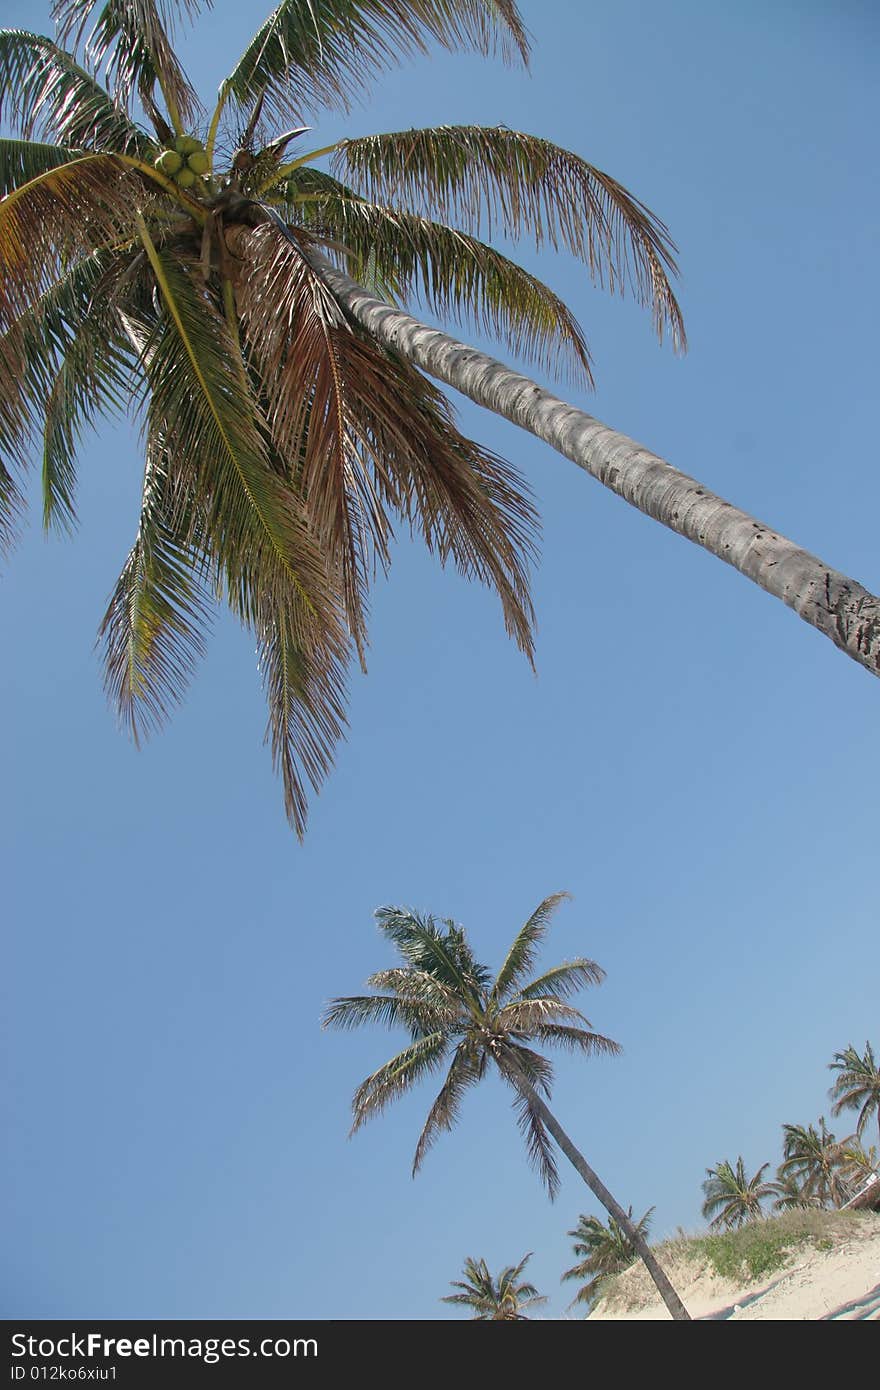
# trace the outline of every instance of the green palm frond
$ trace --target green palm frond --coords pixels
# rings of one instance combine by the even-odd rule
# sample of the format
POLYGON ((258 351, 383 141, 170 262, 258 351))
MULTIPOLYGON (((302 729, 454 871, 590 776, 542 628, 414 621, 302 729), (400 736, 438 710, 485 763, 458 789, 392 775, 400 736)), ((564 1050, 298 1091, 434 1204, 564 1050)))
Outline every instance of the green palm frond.
POLYGON ((413 1040, 437 1032, 448 1023, 448 1012, 421 1001, 392 995, 372 995, 334 998, 328 1005, 324 1017, 324 1026, 350 1030, 371 1023, 377 1023, 385 1027, 403 1027, 410 1031, 413 1040))
POLYGON ((475 1320, 526 1320, 526 1315, 521 1309, 542 1304, 547 1301, 531 1282, 521 1280, 522 1273, 531 1256, 531 1251, 517 1264, 504 1268, 496 1279, 491 1273, 484 1259, 476 1260, 472 1257, 466 1258, 463 1269, 464 1280, 451 1281, 451 1286, 461 1292, 443 1297, 441 1301, 454 1305, 472 1308, 475 1320))
POLYGON ((471 1009, 480 1007, 480 990, 486 977, 482 967, 477 966, 460 929, 449 927, 444 931, 431 916, 423 916, 407 908, 385 906, 376 910, 374 916, 381 933, 391 941, 404 959, 417 970, 427 972, 445 988, 455 994, 461 1004, 471 1009))
POLYGON ((0 30, 0 118, 27 140, 37 135, 50 141, 71 146, 138 154, 151 149, 151 140, 112 99, 100 84, 69 54, 47 38, 25 30, 0 30))
MULTIPOLYGON (((581 1215, 576 1228, 568 1232, 573 1241, 574 1251, 580 1261, 561 1275, 561 1282, 577 1282, 581 1284, 570 1306, 585 1305, 589 1308, 597 1301, 608 1278, 628 1268, 638 1257, 636 1250, 615 1219, 610 1216, 607 1225, 596 1217, 581 1215)), ((647 1240, 654 1207, 650 1208, 636 1223, 631 1205, 626 1212, 641 1237, 647 1240)))
POLYGON ((15 189, 53 168, 82 157, 85 151, 72 149, 68 146, 23 140, 0 138, 0 199, 15 189))
POLYGON ((546 996, 564 1001, 582 989, 600 984, 605 977, 605 972, 594 962, 585 958, 578 958, 571 961, 566 961, 537 977, 521 990, 518 997, 524 1000, 530 1000, 546 996))
POLYGON ((447 1054, 447 1040, 441 1031, 417 1040, 404 1049, 365 1080, 355 1092, 352 1105, 354 1119, 351 1130, 352 1135, 372 1116, 382 1112, 388 1105, 415 1085, 422 1077, 435 1071, 442 1066, 447 1054))
POLYGON ((459 1116, 462 1099, 467 1089, 478 1082, 480 1078, 479 1068, 466 1044, 459 1044, 442 1087, 431 1107, 417 1143, 412 1166, 413 1177, 417 1173, 428 1151, 442 1131, 451 1131, 459 1116))
POLYGON ((369 976, 366 982, 369 987, 382 990, 389 990, 405 999, 424 1002, 455 1017, 459 1007, 455 989, 437 979, 435 975, 425 970, 419 970, 412 966, 396 967, 375 972, 369 976))
POLYGON ((313 787, 319 785, 330 764, 333 746, 342 733, 347 645, 336 595, 328 581, 321 553, 302 514, 301 500, 271 466, 259 425, 260 413, 243 371, 229 370, 239 352, 222 315, 196 287, 197 267, 155 247, 142 223, 141 230, 166 311, 158 322, 146 366, 151 391, 147 414, 166 437, 176 468, 194 499, 192 524, 198 527, 198 540, 234 613, 257 634, 268 702, 273 758, 284 776, 286 812, 300 836, 304 831, 305 796, 298 767, 313 787))
POLYGON ((326 107, 348 110, 372 78, 398 64, 405 56, 424 51, 431 40, 449 49, 473 48, 488 54, 498 45, 506 58, 515 53, 524 61, 528 54, 527 37, 516 5, 510 0, 283 0, 261 26, 220 90, 247 111, 262 98, 268 115, 299 120, 307 113, 326 107))
POLYGON ((880 1124, 880 1070, 870 1042, 866 1040, 864 1053, 860 1054, 851 1043, 843 1052, 836 1053, 829 1067, 838 1073, 831 1089, 832 1113, 837 1116, 847 1110, 859 1110, 856 1132, 860 1137, 873 1113, 880 1124))
POLYGON ((615 180, 572 153, 538 137, 500 127, 446 126, 437 128, 397 132, 343 141, 334 157, 333 170, 374 203, 404 205, 412 211, 450 223, 475 236, 530 236, 539 249, 545 244, 568 251, 587 265, 595 283, 617 293, 633 292, 639 303, 650 308, 659 338, 669 331, 674 347, 685 347, 683 319, 668 277, 676 273, 675 248, 663 223, 615 180))
MULTIPOLYGON (((20 470, 27 467, 39 441, 43 442, 44 524, 57 523, 65 530, 73 520, 74 453, 80 431, 103 409, 123 406, 129 365, 111 309, 111 286, 128 264, 128 259, 100 251, 71 264, 0 336, 0 456, 20 470)), ((0 489, 0 514, 4 510, 0 489)))
POLYGON ((541 1042, 559 1047, 571 1052, 581 1052, 588 1056, 607 1055, 618 1055, 622 1050, 616 1042, 604 1036, 588 1030, 555 1023, 539 1024, 534 1031, 534 1036, 541 1042))
POLYGON ((93 320, 81 329, 60 368, 46 402, 42 470, 43 524, 46 530, 54 526, 63 532, 69 530, 77 519, 74 498, 76 479, 76 455, 85 428, 96 425, 98 416, 124 411, 127 406, 126 390, 131 386, 130 360, 114 336, 102 331, 104 325, 93 320))
MULTIPOLYGON (((554 374, 588 385, 592 384, 589 354, 581 327, 563 302, 545 284, 491 246, 456 229, 400 209, 376 205, 345 194, 339 184, 336 193, 301 194, 296 210, 304 224, 344 247, 347 272, 363 284, 366 268, 395 294, 395 300, 419 301, 440 317, 470 324, 503 342, 514 353, 554 374)), ((288 190, 299 182, 295 174, 288 182, 288 190)))
POLYGON ((555 1153, 541 1115, 530 1094, 517 1091, 514 1102, 518 1126, 525 1142, 527 1154, 530 1163, 541 1179, 551 1200, 555 1199, 559 1189, 560 1182, 555 1153))
POLYGON ((186 539, 181 539, 165 442, 154 429, 148 437, 141 510, 136 538, 112 595, 99 632, 105 651, 105 688, 111 702, 137 742, 164 723, 171 705, 179 701, 195 665, 204 653, 204 632, 208 619, 207 603, 197 579, 197 561, 186 539))
POLYGON ((492 998, 499 1002, 504 1002, 533 967, 537 953, 545 937, 554 913, 562 902, 570 899, 570 893, 560 892, 549 896, 538 905, 518 933, 499 972, 492 990, 492 998))
POLYGON ((194 15, 200 6, 190 0, 183 7, 152 0, 56 0, 53 13, 56 20, 59 43, 76 51, 83 47, 86 63, 97 75, 102 69, 116 105, 128 110, 135 91, 148 108, 151 104, 154 87, 158 82, 176 129, 194 122, 201 109, 200 103, 175 54, 173 21, 175 9, 183 8, 194 15))
POLYGON ((726 1159, 707 1171, 707 1177, 703 1184, 704 1200, 701 1213, 710 1222, 710 1229, 735 1229, 762 1216, 762 1201, 779 1190, 777 1184, 764 1182, 763 1176, 770 1164, 764 1163, 750 1179, 747 1174, 742 1156, 738 1156, 735 1167, 726 1159))

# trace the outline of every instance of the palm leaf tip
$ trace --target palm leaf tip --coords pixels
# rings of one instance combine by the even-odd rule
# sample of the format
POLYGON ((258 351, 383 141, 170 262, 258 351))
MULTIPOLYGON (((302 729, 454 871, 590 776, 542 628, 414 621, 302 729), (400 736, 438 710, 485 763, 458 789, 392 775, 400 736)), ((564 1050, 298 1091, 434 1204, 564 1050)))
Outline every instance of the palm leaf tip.
POLYGON ((594 282, 614 293, 633 293, 639 303, 650 308, 659 338, 668 332, 676 349, 686 348, 683 317, 670 281, 677 275, 676 250, 665 224, 615 180, 571 152, 541 138, 502 127, 447 126, 430 129, 403 131, 343 141, 334 159, 334 168, 373 202, 403 202, 408 208, 453 224, 472 235, 530 236, 538 248, 565 249, 586 265, 594 282))
POLYGON ((468 48, 487 54, 499 49, 504 60, 528 63, 529 39, 514 0, 357 0, 335 0, 317 5, 308 0, 283 0, 260 27, 222 87, 241 108, 248 108, 261 96, 268 114, 280 119, 300 119, 308 112, 328 107, 348 111, 361 96, 370 80, 407 57, 425 52, 432 41, 449 50, 468 48))

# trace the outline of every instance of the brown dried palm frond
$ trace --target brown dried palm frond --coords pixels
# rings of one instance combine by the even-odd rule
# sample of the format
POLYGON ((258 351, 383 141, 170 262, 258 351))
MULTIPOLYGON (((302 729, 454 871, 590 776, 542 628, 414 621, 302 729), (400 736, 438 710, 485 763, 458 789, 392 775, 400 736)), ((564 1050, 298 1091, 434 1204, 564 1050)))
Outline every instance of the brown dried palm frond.
POLYGON ((416 530, 440 559, 495 589, 501 599, 506 626, 529 657, 532 651, 532 612, 525 566, 533 551, 535 514, 518 480, 506 464, 458 433, 446 398, 413 368, 366 338, 345 316, 308 257, 310 243, 290 229, 272 222, 251 230, 237 228, 228 240, 237 262, 237 300, 246 357, 266 398, 266 416, 276 449, 295 471, 313 526, 340 572, 354 639, 363 644, 365 597, 373 565, 386 563, 395 514, 416 530))
POLYGON ((50 168, 17 188, 0 201, 0 332, 5 332, 37 299, 55 284, 67 266, 99 248, 130 242, 139 189, 143 200, 141 180, 110 154, 93 154, 50 168))
POLYGON ((538 247, 564 248, 588 266, 594 282, 615 292, 633 291, 638 302, 651 308, 658 337, 668 330, 677 349, 685 346, 684 322, 668 277, 677 272, 674 246, 665 225, 613 178, 568 151, 544 139, 502 127, 446 126, 370 136, 341 142, 334 157, 333 170, 374 203, 400 205, 430 217, 435 216, 474 235, 530 236, 538 247))

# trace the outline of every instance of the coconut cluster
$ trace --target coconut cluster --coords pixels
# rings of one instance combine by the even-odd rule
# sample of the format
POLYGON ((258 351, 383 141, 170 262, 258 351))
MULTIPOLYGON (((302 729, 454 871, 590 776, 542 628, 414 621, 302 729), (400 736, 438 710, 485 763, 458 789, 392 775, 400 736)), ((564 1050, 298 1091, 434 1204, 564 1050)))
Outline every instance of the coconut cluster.
POLYGON ((173 147, 163 150, 155 160, 155 167, 183 188, 189 188, 195 183, 197 178, 207 173, 209 166, 208 156, 201 142, 195 137, 183 135, 176 138, 173 147))

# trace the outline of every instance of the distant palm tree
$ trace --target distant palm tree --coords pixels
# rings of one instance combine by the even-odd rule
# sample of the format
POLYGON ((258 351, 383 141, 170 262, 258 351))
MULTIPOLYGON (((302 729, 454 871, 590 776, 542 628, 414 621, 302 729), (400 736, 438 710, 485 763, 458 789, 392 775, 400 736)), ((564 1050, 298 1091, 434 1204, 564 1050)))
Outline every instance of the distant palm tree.
POLYGON ((880 1129, 880 1067, 875 1059, 870 1042, 866 1041, 864 1054, 860 1055, 851 1044, 842 1052, 837 1052, 828 1067, 838 1072, 830 1092, 833 1116, 839 1115, 845 1110, 860 1110, 856 1127, 856 1134, 861 1137, 871 1115, 875 1114, 880 1129))
POLYGON ((800 1186, 804 1195, 814 1199, 818 1206, 840 1206, 848 1197, 845 1183, 844 1152, 852 1137, 839 1141, 827 1127, 824 1117, 820 1117, 818 1127, 783 1124, 783 1147, 784 1157, 779 1169, 780 1179, 793 1178, 800 1186))
POLYGON ((543 901, 518 933, 496 979, 475 958, 462 928, 452 921, 420 916, 405 908, 383 907, 375 914, 381 933, 396 947, 405 964, 373 974, 367 983, 381 994, 333 999, 325 1012, 324 1025, 352 1028, 371 1022, 404 1027, 410 1034, 410 1044, 365 1080, 354 1094, 352 1132, 452 1057, 445 1080, 431 1108, 415 1152, 413 1174, 442 1129, 452 1130, 465 1091, 483 1079, 491 1063, 514 1092, 519 1122, 529 1155, 553 1197, 559 1181, 550 1135, 609 1214, 614 1217, 638 1251, 673 1318, 689 1321, 688 1313, 645 1240, 559 1124, 542 1097, 550 1097, 554 1069, 544 1055, 526 1045, 533 1040, 589 1055, 617 1053, 619 1045, 590 1030, 589 1021, 566 1001, 580 988, 601 982, 605 973, 591 960, 580 958, 562 963, 529 980, 553 912, 568 894, 558 893, 543 901))
MULTIPOLYGON (((638 1259, 638 1252, 614 1218, 610 1216, 607 1226, 594 1216, 581 1215, 576 1228, 568 1233, 574 1242, 574 1251, 580 1261, 561 1275, 562 1281, 582 1281, 582 1286, 577 1292, 570 1306, 581 1305, 590 1308, 600 1295, 601 1287, 607 1278, 626 1269, 638 1259)), ((652 1207, 634 1225, 646 1242, 654 1208, 652 1207)), ((632 1220, 632 1207, 628 1207, 627 1216, 632 1220)))
POLYGON ((818 1207, 822 1204, 815 1195, 807 1191, 798 1179, 789 1175, 784 1175, 780 1168, 777 1172, 777 1181, 773 1185, 775 1189, 775 1196, 772 1209, 777 1213, 782 1213, 786 1211, 818 1207))
POLYGON ((452 1281, 452 1286, 462 1292, 442 1297, 443 1302, 472 1308, 474 1320, 527 1320, 527 1314, 521 1309, 534 1307, 547 1301, 530 1282, 518 1282, 525 1266, 531 1257, 531 1251, 517 1265, 504 1268, 496 1281, 490 1272, 485 1260, 466 1259, 463 1271, 465 1281, 452 1281))
POLYGON ((701 1213, 713 1230, 728 1230, 735 1229, 763 1215, 761 1203, 776 1191, 776 1184, 764 1181, 763 1176, 770 1163, 763 1164, 752 1178, 747 1177, 742 1156, 738 1156, 735 1168, 726 1159, 707 1171, 707 1177, 702 1186, 705 1197, 701 1213))
POLYGON ((864 1186, 868 1179, 877 1173, 878 1165, 878 1153, 875 1146, 866 1149, 856 1136, 842 1145, 842 1160, 845 1177, 851 1196, 855 1196, 864 1186))

